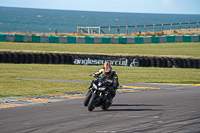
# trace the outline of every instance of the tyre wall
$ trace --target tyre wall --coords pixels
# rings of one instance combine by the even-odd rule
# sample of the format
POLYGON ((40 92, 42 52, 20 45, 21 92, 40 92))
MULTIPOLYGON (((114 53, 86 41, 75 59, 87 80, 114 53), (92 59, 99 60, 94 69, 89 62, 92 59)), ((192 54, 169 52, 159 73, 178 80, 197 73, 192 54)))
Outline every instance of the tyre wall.
POLYGON ((93 37, 79 36, 75 37, 67 36, 46 36, 28 35, 22 35, 4 34, 0 34, 0 42, 26 42, 45 43, 83 43, 100 44, 104 43, 111 44, 109 43, 116 44, 134 44, 153 43, 164 43, 183 42, 200 42, 200 35, 181 35, 163 36, 153 36, 135 37, 93 37))
POLYGON ((119 56, 99 55, 90 55, 70 54, 50 53, 31 53, 11 52, 0 52, 0 63, 5 63, 26 64, 65 64, 86 65, 102 65, 106 62, 110 62, 111 65, 120 66, 141 67, 155 67, 176 68, 200 68, 200 59, 179 58, 174 58, 154 57, 149 57, 129 56, 119 56))

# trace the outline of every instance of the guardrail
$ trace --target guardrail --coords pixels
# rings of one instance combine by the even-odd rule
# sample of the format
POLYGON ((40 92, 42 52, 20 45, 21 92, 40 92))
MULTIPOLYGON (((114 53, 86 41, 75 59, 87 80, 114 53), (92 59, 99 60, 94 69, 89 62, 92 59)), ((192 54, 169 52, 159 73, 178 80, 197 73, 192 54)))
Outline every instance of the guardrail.
POLYGON ((82 43, 101 44, 111 44, 109 43, 116 44, 133 44, 152 43, 163 43, 182 42, 200 42, 200 35, 180 35, 162 36, 152 36, 134 37, 94 37, 80 36, 74 37, 76 36, 46 36, 28 35, 22 35, 4 34, 0 34, 0 42, 26 42, 45 43, 82 43))
POLYGON ((137 33, 139 30, 140 32, 142 31, 146 32, 147 30, 155 32, 156 31, 163 31, 165 27, 165 31, 167 28, 168 30, 179 29, 179 30, 183 28, 185 29, 190 29, 191 27, 191 25, 193 25, 192 28, 197 28, 198 31, 198 28, 199 22, 193 22, 181 23, 182 22, 178 23, 162 24, 143 25, 126 26, 104 26, 94 27, 90 26, 86 27, 81 26, 77 26, 77 33, 84 33, 82 32, 89 34, 95 34, 93 33, 102 34, 100 33, 107 34, 116 33, 117 30, 117 34, 120 34, 121 28, 125 28, 125 34, 127 34, 129 33, 129 29, 132 28, 132 33, 137 33), (116 29, 115 32, 111 32, 111 29, 116 29), (107 33, 105 30, 106 28, 108 31, 107 33), (186 24, 188 28, 185 27, 186 24), (174 29, 173 27, 174 25, 174 29))

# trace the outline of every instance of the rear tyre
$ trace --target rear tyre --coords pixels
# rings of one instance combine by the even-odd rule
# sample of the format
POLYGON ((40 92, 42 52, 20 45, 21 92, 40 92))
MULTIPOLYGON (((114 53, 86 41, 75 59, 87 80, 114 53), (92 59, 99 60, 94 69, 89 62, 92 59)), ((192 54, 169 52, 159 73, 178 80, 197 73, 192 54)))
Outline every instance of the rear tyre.
POLYGON ((85 98, 84 102, 84 106, 88 106, 89 101, 92 95, 92 91, 90 90, 89 90, 85 98))
POLYGON ((97 94, 93 94, 90 100, 88 105, 88 109, 89 111, 93 111, 95 107, 96 102, 98 97, 97 98, 97 94))

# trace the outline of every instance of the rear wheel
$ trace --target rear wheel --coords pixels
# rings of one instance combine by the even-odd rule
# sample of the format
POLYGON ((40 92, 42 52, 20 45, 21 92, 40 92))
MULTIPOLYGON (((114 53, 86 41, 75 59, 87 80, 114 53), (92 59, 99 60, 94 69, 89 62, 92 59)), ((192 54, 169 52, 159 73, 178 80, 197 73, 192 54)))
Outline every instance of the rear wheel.
POLYGON ((84 106, 88 106, 89 101, 92 95, 92 91, 90 90, 89 90, 85 98, 84 102, 84 106))
POLYGON ((88 105, 88 109, 89 111, 93 111, 95 107, 96 102, 98 97, 97 94, 93 94, 90 100, 88 105))

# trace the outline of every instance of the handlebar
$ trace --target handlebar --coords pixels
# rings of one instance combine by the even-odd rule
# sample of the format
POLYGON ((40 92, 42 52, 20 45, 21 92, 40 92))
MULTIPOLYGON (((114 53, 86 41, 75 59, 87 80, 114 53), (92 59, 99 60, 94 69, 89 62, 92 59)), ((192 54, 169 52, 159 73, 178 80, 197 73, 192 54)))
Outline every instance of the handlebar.
POLYGON ((99 78, 99 76, 93 73, 94 74, 89 75, 89 76, 93 76, 95 78, 99 78))
MULTIPOLYGON (((93 76, 94 78, 99 78, 99 76, 95 74, 94 75, 94 76, 92 75, 94 74, 90 74, 89 76, 93 76)), ((112 83, 113 83, 113 81, 108 79, 106 79, 107 82, 112 83)))
POLYGON ((108 81, 110 83, 114 82, 113 81, 108 79, 105 80, 108 81))

